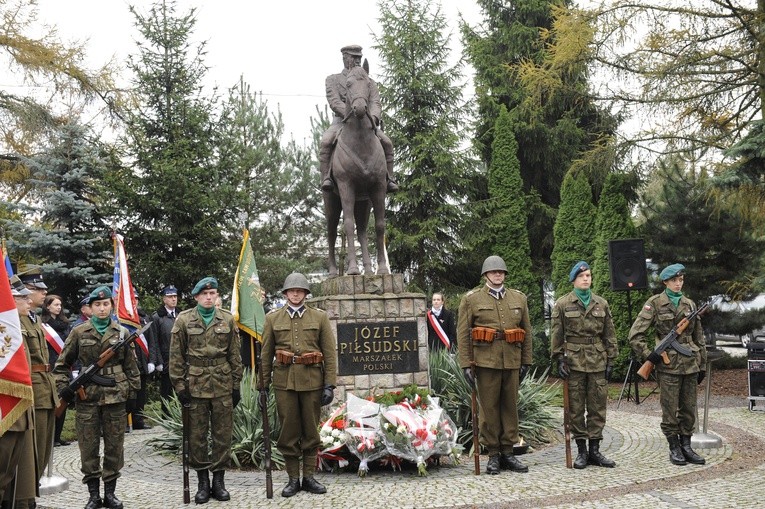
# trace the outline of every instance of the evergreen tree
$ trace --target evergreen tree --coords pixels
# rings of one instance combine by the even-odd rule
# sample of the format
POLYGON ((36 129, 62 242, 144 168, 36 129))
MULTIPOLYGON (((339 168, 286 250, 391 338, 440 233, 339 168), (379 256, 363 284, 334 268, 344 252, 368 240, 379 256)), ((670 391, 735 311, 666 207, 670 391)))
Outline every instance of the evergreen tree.
POLYGON ((476 164, 463 147, 465 138, 462 126, 468 111, 462 99, 462 62, 449 66, 449 36, 445 34, 447 22, 439 6, 428 0, 395 0, 391 2, 379 2, 382 34, 375 38, 382 63, 380 91, 384 110, 384 126, 394 145, 396 166, 401 186, 401 192, 389 196, 389 205, 394 214, 388 214, 389 254, 392 268, 408 275, 410 282, 423 291, 455 285, 461 286, 465 281, 455 281, 453 268, 461 259, 466 247, 460 242, 466 219, 460 204, 466 201, 476 164))
POLYGON ((594 249, 595 227, 597 216, 597 210, 592 201, 592 192, 587 176, 584 172, 575 172, 569 171, 564 179, 561 191, 561 200, 554 228, 554 248, 552 252, 552 282, 555 288, 556 297, 561 297, 571 290, 572 285, 569 281, 570 270, 577 261, 583 260, 590 264, 593 264, 594 249))
POLYGON ((624 376, 630 353, 630 348, 627 340, 629 331, 643 303, 651 295, 647 289, 627 292, 611 290, 610 268, 608 254, 608 243, 612 240, 635 238, 637 233, 631 217, 627 197, 634 186, 629 175, 613 172, 608 175, 602 191, 598 208, 596 227, 596 239, 594 261, 591 265, 593 274, 593 291, 607 300, 611 310, 620 352, 619 357, 614 367, 614 376, 624 376))
POLYGON ((235 187, 229 168, 218 166, 215 151, 219 131, 213 115, 215 100, 199 95, 206 69, 203 62, 204 43, 192 48, 189 41, 196 22, 195 9, 178 16, 174 2, 161 1, 153 5, 146 16, 131 7, 141 37, 138 54, 130 56, 129 67, 135 74, 136 107, 129 112, 125 143, 130 168, 123 168, 112 183, 123 219, 118 229, 126 236, 126 249, 131 259, 131 275, 136 286, 154 293, 166 284, 173 283, 183 292, 188 292, 201 277, 211 275, 218 277, 224 285, 235 269, 241 236, 236 225, 235 187))
POLYGON ((502 106, 494 130, 494 140, 492 146, 492 163, 489 170, 490 215, 487 224, 487 229, 493 238, 493 253, 502 257, 506 263, 508 270, 506 285, 519 290, 527 295, 529 310, 532 326, 540 326, 542 318, 542 306, 541 287, 538 280, 533 276, 528 232, 526 227, 527 215, 526 200, 523 192, 517 155, 518 148, 513 131, 512 121, 506 109, 502 106))
POLYGON ((109 229, 101 212, 102 178, 105 173, 105 161, 101 154, 102 150, 84 126, 71 122, 59 128, 53 146, 34 158, 22 160, 30 170, 30 181, 37 189, 41 199, 33 205, 24 207, 23 218, 38 217, 39 221, 16 221, 7 223, 12 237, 8 250, 14 259, 28 263, 41 262, 49 292, 59 294, 70 309, 78 309, 76 305, 83 294, 97 284, 111 280, 111 262, 109 229))
MULTIPOLYGON (((644 197, 642 211, 646 218, 641 228, 647 243, 647 254, 660 269, 670 263, 681 263, 686 266, 687 278, 682 291, 696 301, 704 301, 715 295, 723 294, 746 293, 750 282, 759 274, 763 241, 754 237, 742 218, 727 210, 718 211, 707 195, 709 180, 705 171, 699 171, 678 161, 660 165, 654 176, 655 181, 644 197)), ((658 281, 657 288, 663 288, 658 281)))
POLYGON ((231 175, 231 184, 235 194, 230 206, 232 215, 239 218, 239 228, 249 228, 262 284, 265 288, 274 289, 280 288, 285 275, 295 269, 305 272, 315 269, 321 263, 318 246, 324 232, 324 221, 320 205, 321 193, 315 188, 319 178, 312 149, 300 147, 292 140, 283 147, 284 125, 280 113, 271 113, 262 97, 252 92, 248 84, 241 80, 229 93, 228 98, 224 101, 220 124, 219 166, 226 169, 220 172, 231 175), (300 262, 283 265, 287 260, 300 262))
POLYGON ((518 0, 511 2, 497 2, 493 0, 476 0, 484 15, 483 22, 474 28, 463 23, 462 34, 468 60, 476 70, 474 79, 479 118, 476 127, 475 144, 485 162, 489 164, 492 157, 492 141, 496 134, 493 129, 501 104, 506 106, 513 120, 524 192, 528 195, 529 231, 535 275, 541 279, 550 273, 550 261, 553 244, 553 226, 560 199, 560 188, 566 172, 574 161, 600 144, 602 139, 615 131, 616 121, 611 115, 595 106, 588 91, 587 57, 583 58, 559 70, 554 79, 558 86, 546 88, 541 92, 521 78, 523 68, 531 66, 542 66, 551 56, 548 50, 555 42, 550 36, 557 10, 566 8, 572 3, 568 0, 518 0))

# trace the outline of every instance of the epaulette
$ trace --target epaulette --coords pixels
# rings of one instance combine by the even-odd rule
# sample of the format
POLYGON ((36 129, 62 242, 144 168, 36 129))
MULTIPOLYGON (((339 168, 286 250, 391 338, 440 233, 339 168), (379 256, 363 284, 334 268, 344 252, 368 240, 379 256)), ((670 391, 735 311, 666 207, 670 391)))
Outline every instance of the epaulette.
POLYGON ((233 315, 230 310, 228 310, 223 308, 219 308, 217 309, 225 314, 228 314, 232 316, 234 316, 233 315))
POLYGON ((471 290, 466 293, 465 295, 466 297, 471 295, 479 291, 480 289, 481 288, 477 288, 472 290, 471 290))
POLYGON ((271 314, 276 312, 280 309, 282 308, 272 308, 272 309, 268 311, 269 312, 265 314, 271 314))
POLYGON ((510 292, 514 292, 519 294, 525 296, 525 293, 522 292, 516 289, 510 288, 506 289, 510 292))

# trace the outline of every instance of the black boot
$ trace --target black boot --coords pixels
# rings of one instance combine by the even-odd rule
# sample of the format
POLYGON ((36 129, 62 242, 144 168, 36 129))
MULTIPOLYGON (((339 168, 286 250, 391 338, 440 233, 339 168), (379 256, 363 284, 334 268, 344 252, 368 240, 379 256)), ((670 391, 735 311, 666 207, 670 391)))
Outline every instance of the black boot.
POLYGON ((696 453, 691 447, 691 435, 680 435, 681 449, 683 457, 689 462, 693 464, 704 465, 705 463, 705 459, 696 453))
POLYGON ((588 456, 587 443, 586 439, 576 439, 576 443, 578 451, 576 458, 572 466, 576 469, 583 469, 587 467, 588 461, 588 456))
POLYGON ((194 499, 196 504, 203 504, 208 502, 210 498, 210 482, 208 473, 207 469, 197 471, 198 479, 198 490, 196 494, 194 499))
POLYGON ((302 483, 302 487, 300 488, 304 491, 307 491, 314 494, 325 494, 327 491, 325 486, 318 482, 315 478, 311 476, 312 477, 304 477, 302 483))
POLYGON ((491 475, 495 475, 499 474, 500 470, 500 457, 499 453, 494 455, 490 456, 486 468, 486 473, 491 475))
POLYGON ((104 494, 103 507, 111 509, 123 509, 123 503, 115 496, 116 480, 116 479, 109 481, 104 483, 104 494))
POLYGON ((283 489, 281 493, 282 497, 291 497, 301 490, 300 482, 300 478, 294 478, 290 477, 288 483, 283 489))
POLYGON ((99 493, 100 486, 100 482, 98 478, 93 479, 89 479, 87 482, 88 490, 90 497, 84 509, 97 509, 102 507, 103 503, 99 493))
POLYGON ((589 439, 589 453, 588 460, 589 464, 608 468, 612 468, 616 466, 616 463, 602 455, 599 450, 600 439, 589 439))
POLYGON ((681 449, 679 440, 677 435, 670 435, 666 437, 669 444, 670 453, 669 457, 672 464, 679 465, 686 465, 687 463, 681 449))
POLYGON ((500 459, 500 464, 501 468, 510 470, 510 471, 522 473, 528 472, 528 467, 522 463, 512 454, 501 454, 500 459))
POLYGON ((226 490, 224 482, 224 477, 225 471, 222 470, 213 472, 212 489, 212 495, 216 500, 221 501, 226 501, 230 500, 230 493, 226 490))

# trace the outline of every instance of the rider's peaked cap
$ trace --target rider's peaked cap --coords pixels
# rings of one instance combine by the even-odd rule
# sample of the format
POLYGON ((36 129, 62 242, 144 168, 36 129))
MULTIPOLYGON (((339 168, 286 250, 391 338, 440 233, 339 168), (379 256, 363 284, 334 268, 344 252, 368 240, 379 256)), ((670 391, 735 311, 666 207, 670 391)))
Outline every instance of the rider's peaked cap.
POLYGON ((341 49, 341 53, 345 54, 346 53, 355 56, 362 56, 362 47, 359 45, 349 45, 342 48, 341 49))

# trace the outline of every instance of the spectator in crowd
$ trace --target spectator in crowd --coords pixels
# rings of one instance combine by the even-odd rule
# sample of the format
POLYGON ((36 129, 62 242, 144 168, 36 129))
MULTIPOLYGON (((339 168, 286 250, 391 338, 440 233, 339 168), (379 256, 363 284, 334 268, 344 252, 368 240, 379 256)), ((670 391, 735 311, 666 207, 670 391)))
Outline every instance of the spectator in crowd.
POLYGON ((432 307, 427 311, 428 340, 429 350, 433 350, 445 348, 450 351, 454 351, 456 347, 456 327, 453 312, 445 308, 444 297, 439 291, 432 294, 432 307))
MULTIPOLYGON (((41 322, 48 345, 49 363, 52 367, 56 362, 70 330, 70 324, 63 311, 63 301, 60 296, 53 294, 47 294, 44 301, 41 313, 41 322)), ((54 439, 54 446, 65 446, 71 443, 61 438, 61 434, 66 415, 66 409, 60 416, 55 418, 54 439)))

